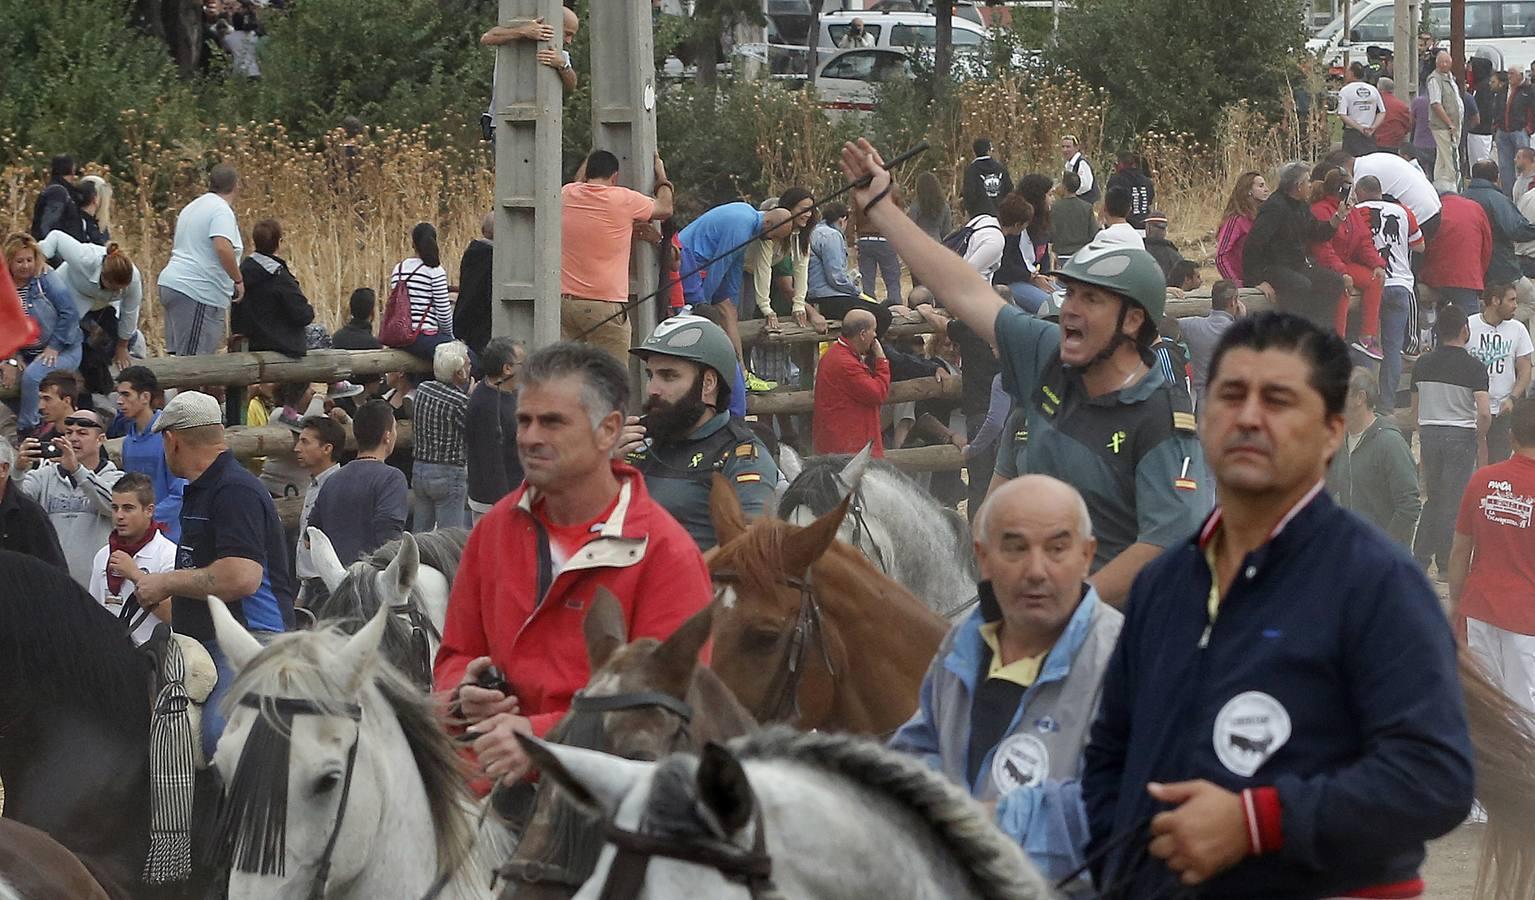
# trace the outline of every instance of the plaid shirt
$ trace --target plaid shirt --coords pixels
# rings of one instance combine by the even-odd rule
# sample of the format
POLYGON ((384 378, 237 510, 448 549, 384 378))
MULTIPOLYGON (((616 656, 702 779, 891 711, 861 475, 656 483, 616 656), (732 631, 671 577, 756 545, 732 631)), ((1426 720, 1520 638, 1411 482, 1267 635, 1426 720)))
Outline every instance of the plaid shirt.
POLYGON ((460 467, 465 467, 467 463, 465 444, 465 421, 469 395, 460 387, 431 379, 416 388, 413 418, 413 454, 416 461, 460 467))

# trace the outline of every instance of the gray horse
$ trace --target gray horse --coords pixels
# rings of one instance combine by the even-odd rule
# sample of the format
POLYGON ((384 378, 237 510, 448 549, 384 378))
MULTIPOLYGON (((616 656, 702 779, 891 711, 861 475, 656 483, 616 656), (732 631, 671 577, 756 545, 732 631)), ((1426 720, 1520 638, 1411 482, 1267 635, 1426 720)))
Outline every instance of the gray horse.
POLYGON ((851 493, 854 497, 837 537, 860 551, 887 575, 908 589, 933 611, 945 616, 965 606, 976 594, 976 569, 969 527, 962 516, 938 503, 925 489, 887 462, 872 460, 869 446, 856 455, 810 457, 803 460, 787 445, 781 451, 780 468, 790 483, 779 499, 778 516, 786 521, 804 526, 833 509, 851 493))

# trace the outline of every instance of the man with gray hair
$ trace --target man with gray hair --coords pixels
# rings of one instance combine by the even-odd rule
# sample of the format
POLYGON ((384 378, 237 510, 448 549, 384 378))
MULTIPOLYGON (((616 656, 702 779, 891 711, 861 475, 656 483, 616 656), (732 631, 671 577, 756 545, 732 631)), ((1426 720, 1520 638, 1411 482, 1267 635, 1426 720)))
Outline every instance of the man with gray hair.
POLYGON ((1350 377, 1344 411, 1346 438, 1329 465, 1327 485, 1340 505, 1355 512, 1388 534, 1404 548, 1410 549, 1421 508, 1417 468, 1408 443, 1392 417, 1379 414, 1380 400, 1377 379, 1367 368, 1355 367, 1350 377))
POLYGON ((16 464, 16 448, 8 441, 0 438, 0 550, 8 550, 30 555, 68 572, 68 564, 47 513, 11 479, 16 464))
POLYGON ((1267 283, 1274 286, 1278 308, 1302 315, 1320 326, 1332 327, 1337 306, 1344 294, 1343 276, 1315 262, 1310 247, 1330 240, 1350 213, 1351 205, 1345 199, 1329 219, 1319 219, 1313 214, 1305 193, 1309 187, 1310 166, 1302 162, 1290 162, 1280 169, 1277 190, 1260 206, 1245 247, 1242 279, 1249 284, 1267 283))
MULTIPOLYGON (((948 633, 923 682, 918 712, 891 738, 890 747, 919 757, 994 809, 998 825, 1021 844, 1051 881, 1079 867, 1088 827, 1078 779, 1081 756, 1098 703, 1102 677, 1123 623, 1123 615, 1103 602, 1086 580, 1096 551, 1087 504, 1074 487, 1046 475, 1025 475, 1000 485, 987 499, 976 516, 974 545, 981 578, 974 610, 948 633)), ((1069 896, 1093 896, 1085 879, 1073 883, 1069 896)))
POLYGON ((243 300, 244 284, 239 267, 243 246, 240 230, 231 204, 238 188, 238 174, 232 166, 222 164, 214 166, 208 177, 208 191, 182 209, 177 220, 170 260, 156 279, 163 311, 167 354, 183 356, 213 354, 222 343, 231 303, 243 300))
POLYGON ((515 737, 517 733, 543 737, 568 710, 573 696, 590 678, 582 620, 597 590, 606 590, 620 601, 630 641, 645 637, 664 639, 712 600, 711 581, 700 550, 685 530, 648 494, 642 474, 613 456, 621 438, 629 396, 628 370, 604 350, 587 344, 561 341, 529 356, 519 375, 516 442, 526 477, 521 487, 493 507, 472 530, 455 578, 434 672, 435 689, 453 693, 454 705, 475 738, 472 747, 480 770, 491 779, 517 781, 530 765, 515 737), (484 686, 497 673, 505 680, 497 687, 484 686))
POLYGON ((1465 108, 1460 86, 1452 69, 1454 60, 1448 50, 1440 50, 1435 55, 1434 70, 1425 80, 1425 90, 1430 106, 1430 128, 1435 144, 1436 153, 1433 176, 1435 183, 1459 184, 1459 148, 1465 108))

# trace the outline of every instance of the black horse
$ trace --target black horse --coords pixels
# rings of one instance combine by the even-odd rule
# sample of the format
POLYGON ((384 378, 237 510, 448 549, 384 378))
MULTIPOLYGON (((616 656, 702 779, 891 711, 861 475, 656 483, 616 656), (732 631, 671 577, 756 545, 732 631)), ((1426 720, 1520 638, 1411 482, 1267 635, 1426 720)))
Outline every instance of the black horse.
MULTIPOLYGON (((139 883, 149 843, 151 805, 149 763, 151 693, 154 671, 150 656, 136 648, 117 619, 89 597, 65 572, 21 554, 0 550, 0 782, 5 786, 4 816, 41 829, 76 854, 102 882, 137 897, 199 896, 205 884, 152 888, 139 883)), ((194 818, 194 865, 199 856, 198 826, 194 818)))

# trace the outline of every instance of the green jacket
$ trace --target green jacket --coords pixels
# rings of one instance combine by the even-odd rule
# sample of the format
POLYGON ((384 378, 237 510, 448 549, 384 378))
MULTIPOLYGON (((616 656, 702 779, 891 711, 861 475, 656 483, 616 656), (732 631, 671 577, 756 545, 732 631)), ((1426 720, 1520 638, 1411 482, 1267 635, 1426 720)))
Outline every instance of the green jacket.
POLYGON ((1356 513, 1381 529, 1403 546, 1410 547, 1421 508, 1417 468, 1407 441, 1395 423, 1388 418, 1379 416, 1366 428, 1351 453, 1346 439, 1331 463, 1326 484, 1340 505, 1356 513))

